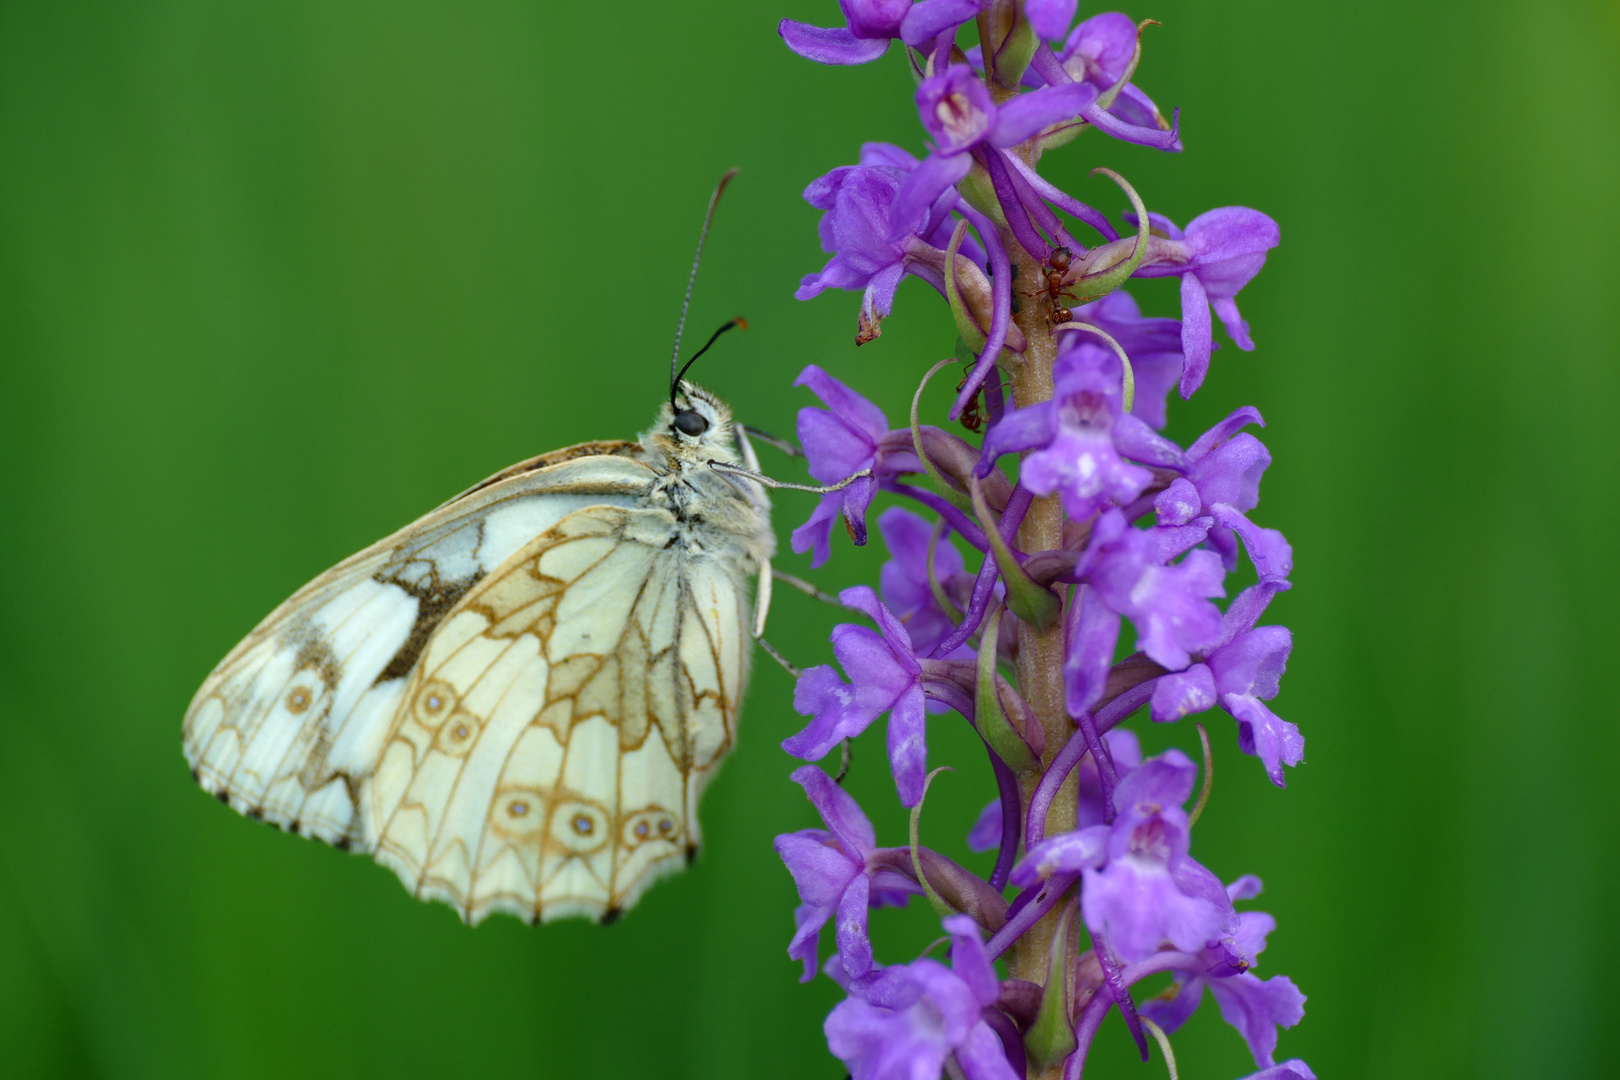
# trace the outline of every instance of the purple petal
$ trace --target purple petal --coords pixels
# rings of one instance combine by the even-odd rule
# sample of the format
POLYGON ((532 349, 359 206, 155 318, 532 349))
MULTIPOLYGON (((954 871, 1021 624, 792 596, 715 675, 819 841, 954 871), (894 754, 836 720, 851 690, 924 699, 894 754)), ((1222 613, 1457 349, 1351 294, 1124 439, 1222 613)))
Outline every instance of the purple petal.
POLYGON ((983 5, 977 0, 922 0, 911 7, 901 22, 900 35, 903 41, 916 48, 923 49, 932 44, 939 34, 958 26, 975 17, 983 5))
MULTIPOLYGON (((1022 1080, 1022 1074, 1014 1070, 1007 1060, 1002 1040, 988 1024, 980 1022, 970 1030, 966 1039, 955 1051, 957 1059, 967 1080, 1022 1080)), ((915 1076, 931 1074, 911 1074, 915 1076)))
POLYGON ((1212 347, 1212 323, 1205 289, 1193 273, 1182 275, 1181 288, 1183 368, 1178 390, 1184 399, 1189 399, 1201 385, 1207 373, 1212 347))
POLYGON ((793 878, 801 899, 807 904, 820 908, 830 908, 836 904, 853 879, 862 876, 862 863, 845 852, 832 847, 818 829, 780 835, 775 838, 774 846, 793 878))
POLYGON ((1188 223, 1185 232, 1186 242, 1193 255, 1193 262, 1211 295, 1230 297, 1236 294, 1258 271, 1266 251, 1277 246, 1280 240, 1280 231, 1276 222, 1261 212, 1244 207, 1223 207, 1201 214, 1188 223), (1251 261, 1254 256, 1259 256, 1259 262, 1251 261))
POLYGON ((1109 825, 1096 825, 1050 837, 1034 845, 1016 865, 1009 879, 1012 884, 1021 888, 1027 888, 1058 873, 1074 873, 1086 868, 1099 868, 1106 859, 1106 848, 1110 830, 1109 825))
POLYGON ((1287 581, 1267 580, 1245 590, 1229 605, 1223 617, 1222 646, 1254 627, 1276 593, 1291 588, 1287 581))
POLYGON ((838 194, 845 180, 854 170, 856 166, 840 166, 813 181, 802 191, 802 197, 813 207, 824 211, 833 209, 838 194))
POLYGON ((1209 710, 1215 706, 1217 695, 1215 680, 1209 668, 1203 664, 1195 664, 1182 672, 1163 676, 1156 681, 1151 701, 1151 716, 1154 721, 1164 722, 1176 720, 1184 716, 1209 710))
POLYGON ((1187 460, 1196 462, 1201 460, 1223 444, 1244 427, 1251 423, 1265 428, 1265 423, 1259 411, 1252 406, 1242 406, 1229 415, 1198 438, 1186 452, 1187 460))
POLYGON ((1137 28, 1130 18, 1122 13, 1111 12, 1096 15, 1084 20, 1070 32, 1061 54, 1065 67, 1078 78, 1089 78, 1104 86, 1112 85, 1125 71, 1134 53, 1137 39, 1137 28))
POLYGON ((1094 588, 1083 584, 1071 600, 1069 624, 1066 635, 1066 653, 1063 672, 1066 692, 1066 708, 1070 715, 1077 717, 1087 712, 1101 698, 1114 655, 1120 627, 1120 615, 1104 604, 1094 588))
POLYGON ((1097 96, 1097 89, 1088 83, 1075 82, 1024 93, 999 107, 995 125, 989 137, 991 144, 1000 147, 1010 147, 1024 141, 1047 127, 1077 117, 1097 96))
POLYGON ((1259 440, 1247 433, 1240 433, 1198 461, 1192 471, 1192 477, 1202 498, 1203 505, 1228 504, 1240 511, 1252 510, 1259 502, 1259 485, 1265 471, 1271 462, 1270 454, 1259 440))
POLYGON ((891 208, 889 239, 896 240, 916 231, 922 226, 934 202, 946 190, 966 176, 972 166, 972 154, 964 152, 948 154, 931 153, 910 175, 896 196, 891 208))
POLYGON ((1138 1005, 1139 1016, 1152 1021, 1168 1034, 1176 1032, 1196 1010, 1202 999, 1205 979, 1194 976, 1183 981, 1179 979, 1169 990, 1138 1005))
POLYGON ((926 770, 926 739, 924 697, 921 687, 913 685, 895 702, 891 710, 887 733, 888 753, 900 800, 909 809, 922 800, 926 770))
POLYGON ((992 464, 1000 455, 1047 446, 1057 431, 1056 407, 1050 402, 1042 402, 1025 408, 1006 411, 1001 420, 986 433, 983 453, 977 472, 981 477, 988 475, 992 464))
POLYGON ((1001 803, 999 798, 991 801, 980 814, 968 833, 966 842, 970 851, 980 853, 996 849, 1001 845, 1003 825, 1001 803))
POLYGON ((876 594, 869 586, 861 585, 843 590, 839 595, 839 602, 846 607, 863 612, 877 622, 884 641, 890 652, 891 662, 900 665, 909 676, 914 676, 922 670, 918 665, 909 635, 901 622, 879 600, 876 594))
POLYGON ((825 563, 830 555, 830 542, 832 523, 838 518, 842 500, 837 492, 823 496, 807 521, 793 530, 791 534, 791 548, 796 553, 813 552, 811 566, 812 570, 825 563))
POLYGON ((1301 1059, 1293 1059, 1257 1072, 1241 1080, 1318 1080, 1314 1073, 1301 1059))
POLYGON ((867 541, 865 514, 877 491, 877 480, 872 477, 861 477, 836 494, 840 496, 840 509, 853 543, 857 546, 864 546, 867 541))
POLYGON ((1112 435, 1114 443, 1121 455, 1132 460, 1159 467, 1178 468, 1184 465, 1184 454, 1177 445, 1155 432, 1147 423, 1128 413, 1114 417, 1112 435))
POLYGON ((1266 626, 1243 634, 1214 652, 1208 661, 1220 693, 1250 694, 1264 701, 1276 696, 1281 676, 1285 671, 1292 644, 1290 630, 1280 626, 1266 626))
POLYGON ((1115 804, 1121 813, 1129 813, 1133 804, 1140 803, 1179 809, 1190 797, 1197 778, 1197 766, 1182 752, 1173 749, 1146 761, 1121 778, 1120 784, 1115 793, 1115 804))
POLYGON ((1216 521, 1235 532, 1242 538, 1244 546, 1261 579, 1283 579, 1291 575, 1293 567, 1292 550, 1281 531, 1256 526, 1243 514, 1234 508, 1220 503, 1211 508, 1216 521))
POLYGON ((869 820, 851 795, 816 766, 808 765, 796 769, 789 778, 800 785, 828 828, 843 846, 850 857, 859 860, 864 859, 875 848, 875 832, 869 820))
POLYGON ((1188 479, 1177 477, 1169 487, 1155 497, 1154 507, 1159 525, 1164 526, 1185 525, 1198 515, 1203 503, 1198 491, 1188 479))
POLYGON ((899 261, 872 276, 865 289, 862 301, 862 319, 868 324, 874 326, 880 324, 882 319, 892 313, 893 302, 898 286, 906 271, 905 265, 899 261))
POLYGON ((981 1005, 989 1006, 1000 999, 1000 983, 983 944, 980 927, 970 916, 954 915, 943 919, 943 926, 952 939, 951 964, 953 973, 965 982, 981 1005))
POLYGON ((1227 978, 1210 980, 1209 987, 1220 1007, 1222 1017, 1243 1035, 1258 1066, 1272 1066, 1278 1035, 1277 1026, 1292 1027, 1303 1018, 1305 997, 1286 975, 1263 981, 1248 972, 1227 978))
POLYGON ((809 983, 815 976, 820 931, 833 913, 832 907, 819 907, 812 905, 803 905, 795 910, 796 930, 788 949, 789 958, 803 961, 804 971, 800 978, 800 983, 809 983))
POLYGON ((910 0, 840 0, 840 5, 851 31, 859 37, 868 38, 893 38, 898 36, 900 23, 910 8, 910 0))
POLYGON ((889 166, 908 173, 919 164, 917 158, 902 148, 893 144, 878 142, 868 142, 861 145, 859 164, 870 166, 889 166))
POLYGON ((1092 932, 1106 934, 1121 960, 1131 964, 1157 952, 1166 938, 1179 950, 1193 952, 1221 932, 1223 920, 1219 911, 1204 900, 1186 896, 1173 883, 1168 872, 1137 859, 1110 862, 1103 871, 1088 869, 1083 872, 1082 907, 1085 923, 1092 932))
POLYGON ((1242 752, 1260 757, 1272 782, 1281 788, 1287 785, 1282 765, 1296 766, 1303 760, 1305 742, 1297 726, 1278 717, 1258 699, 1248 695, 1228 694, 1221 697, 1222 706, 1239 721, 1239 746, 1242 752))
POLYGON ((867 933, 870 890, 870 881, 863 873, 852 880, 837 906, 836 936, 838 953, 848 975, 857 978, 864 975, 872 968, 872 946, 867 933))
POLYGON ((1077 0, 1027 0, 1025 8, 1026 17, 1039 37, 1050 41, 1064 38, 1071 26, 1077 9, 1077 0))
POLYGON ((890 43, 887 39, 858 39, 847 27, 821 28, 784 18, 779 25, 779 34, 791 50, 803 57, 821 63, 835 65, 849 65, 862 64, 878 59, 887 51, 890 43))
MULTIPOLYGON (((1250 335, 1249 324, 1241 317, 1234 298, 1211 294, 1211 305, 1215 313, 1219 316, 1228 335, 1239 348, 1245 351, 1253 351, 1255 346, 1250 335)), ((1206 280, 1206 291, 1209 286, 1206 280)), ((1258 258, 1263 262, 1263 257, 1258 258)))
MULTIPOLYGON (((1226 886, 1228 897, 1233 901, 1253 899, 1263 892, 1263 882, 1255 875, 1247 874, 1241 876, 1226 886)), ((1255 952, 1262 951, 1255 948, 1255 952)))
MULTIPOLYGON (((853 430, 864 433, 874 443, 889 431, 887 416, 875 405, 815 365, 808 365, 794 382, 794 386, 807 386, 838 416, 847 422, 853 430)), ((843 477, 836 477, 824 482, 832 482, 843 477)))
POLYGON ((783 741, 782 748, 790 754, 805 760, 819 760, 844 738, 860 734, 884 709, 857 702, 853 687, 844 684, 831 667, 823 665, 804 671, 795 688, 794 708, 802 715, 812 715, 811 721, 803 730, 783 741))

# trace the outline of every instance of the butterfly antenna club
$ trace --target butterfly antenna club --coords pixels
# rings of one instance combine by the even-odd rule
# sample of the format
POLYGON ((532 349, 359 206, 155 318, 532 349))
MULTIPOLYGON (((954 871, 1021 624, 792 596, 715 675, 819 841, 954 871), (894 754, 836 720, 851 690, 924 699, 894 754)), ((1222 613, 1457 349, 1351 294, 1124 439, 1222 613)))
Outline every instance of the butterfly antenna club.
POLYGON ((672 388, 679 384, 677 372, 681 339, 704 246, 721 196, 729 183, 740 171, 733 167, 722 176, 713 192, 704 219, 680 314, 671 361, 672 388))

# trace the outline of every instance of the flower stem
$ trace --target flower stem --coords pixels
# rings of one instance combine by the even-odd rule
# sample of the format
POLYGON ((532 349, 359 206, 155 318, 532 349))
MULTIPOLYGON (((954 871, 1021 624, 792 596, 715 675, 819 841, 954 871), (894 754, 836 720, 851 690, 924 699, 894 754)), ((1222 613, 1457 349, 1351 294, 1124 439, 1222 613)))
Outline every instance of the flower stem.
MULTIPOLYGON (((1018 689, 1035 712, 1046 734, 1046 750, 1039 768, 1020 777, 1024 801, 1027 805, 1046 770, 1069 739, 1073 728, 1065 709, 1063 680, 1063 628, 1060 621, 1043 630, 1020 621, 1018 625, 1018 689)), ((1008 370, 1015 405, 1021 408, 1052 399, 1056 345, 1052 337, 1046 299, 1038 286, 1043 280, 1041 261, 1021 247, 1007 231, 1002 237, 1016 270, 1012 289, 1017 310, 1013 320, 1025 334, 1026 348, 1022 358, 1009 357, 1008 370)), ((1007 955, 1009 975, 1042 984, 1059 917, 1056 909, 1045 916, 1016 942, 1007 955)), ((1061 548, 1062 516, 1057 495, 1034 499, 1017 536, 1019 550, 1030 552, 1061 548)), ((1075 789, 1066 784, 1053 799, 1047 822, 1047 835, 1073 828, 1076 818, 1075 789)), ((1062 1065, 1047 1071, 1056 1077, 1062 1065)))

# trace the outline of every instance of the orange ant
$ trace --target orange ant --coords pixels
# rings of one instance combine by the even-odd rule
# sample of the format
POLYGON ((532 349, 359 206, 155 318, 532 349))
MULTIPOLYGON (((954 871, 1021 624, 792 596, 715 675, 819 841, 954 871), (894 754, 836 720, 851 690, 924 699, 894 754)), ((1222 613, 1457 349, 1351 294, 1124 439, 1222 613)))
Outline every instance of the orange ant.
POLYGON ((1050 252, 1045 261, 1047 267, 1044 271, 1048 298, 1052 306, 1051 319, 1053 326, 1072 321, 1072 312, 1063 302, 1064 298, 1075 299, 1071 288, 1066 287, 1065 278, 1072 265, 1073 253, 1066 247, 1060 246, 1050 252))
MULTIPOLYGON (((981 394, 985 391, 981 385, 964 407, 958 418, 960 423, 968 430, 976 434, 982 434, 987 418, 986 414, 981 409, 981 394)), ((957 384, 956 389, 960 393, 971 375, 971 363, 968 372, 957 384)))

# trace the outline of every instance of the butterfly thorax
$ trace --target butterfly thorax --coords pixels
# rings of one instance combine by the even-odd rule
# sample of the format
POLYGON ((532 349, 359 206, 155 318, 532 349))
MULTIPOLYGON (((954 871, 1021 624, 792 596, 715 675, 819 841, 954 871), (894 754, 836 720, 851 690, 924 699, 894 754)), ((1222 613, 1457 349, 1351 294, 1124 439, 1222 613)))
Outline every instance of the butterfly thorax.
POLYGON ((736 435, 728 407, 711 393, 684 381, 672 402, 665 402, 654 425, 640 436, 641 458, 657 476, 647 492, 647 500, 674 515, 682 542, 692 550, 725 556, 728 552, 741 553, 749 573, 774 554, 774 535, 770 528, 767 499, 762 488, 748 479, 720 474, 710 466, 714 462, 735 466, 743 463, 734 447, 736 435), (693 435, 676 426, 676 420, 684 411, 702 418, 703 431, 693 435))

